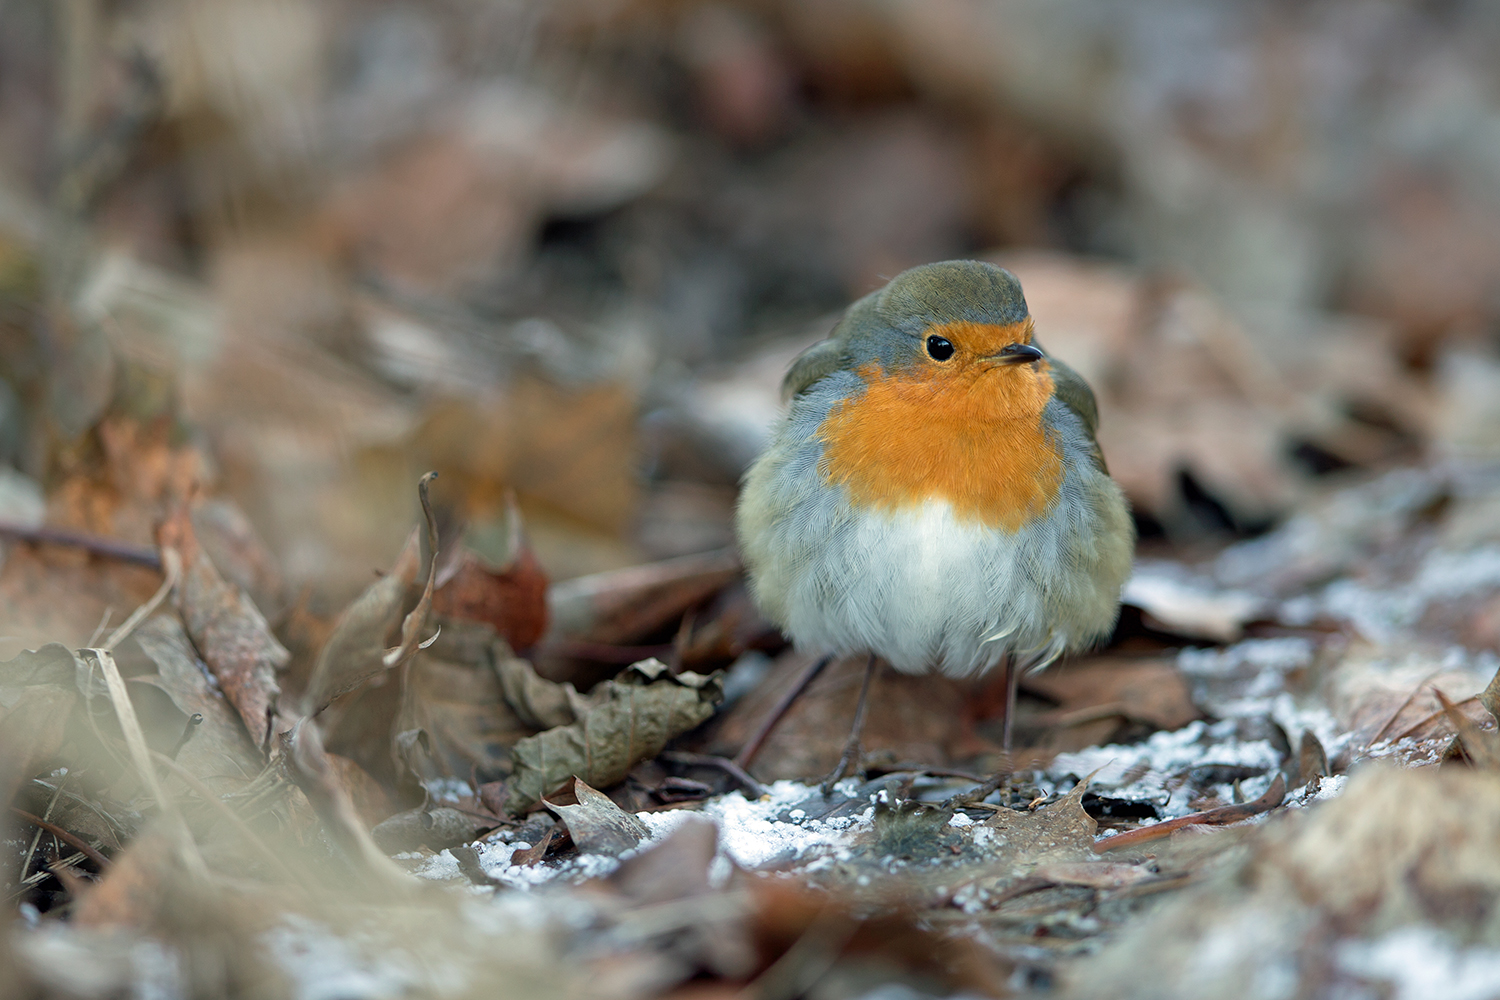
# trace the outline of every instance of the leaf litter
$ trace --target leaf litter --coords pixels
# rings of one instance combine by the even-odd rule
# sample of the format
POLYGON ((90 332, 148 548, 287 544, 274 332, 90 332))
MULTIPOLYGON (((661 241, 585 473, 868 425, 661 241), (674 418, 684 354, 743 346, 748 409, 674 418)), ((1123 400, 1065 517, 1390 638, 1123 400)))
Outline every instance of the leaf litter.
MULTIPOLYGON (((14 49, 66 57, 7 59, 7 94, 57 95, 57 114, 0 112, 10 136, 0 189, 0 615, 13 657, 0 663, 0 782, 6 790, 6 892, 16 915, 0 943, 0 993, 57 996, 385 996, 517 993, 621 999, 749 992, 766 998, 983 995, 1484 997, 1494 994, 1500 558, 1494 364, 1471 333, 1494 317, 1432 310, 1492 299, 1492 218, 1399 183, 1365 214, 1378 237, 1335 269, 1364 300, 1327 287, 1269 324, 1214 284, 1214 273, 1270 275, 1248 241, 1190 228, 1246 212, 1220 159, 1230 137, 1205 134, 1176 93, 1136 74, 1159 58, 1089 58, 1086 92, 1144 98, 1084 119, 966 52, 990 50, 999 7, 845 5, 855 31, 831 33, 795 4, 637 5, 606 27, 570 4, 546 15, 515 4, 480 25, 442 9, 316 11, 296 0, 275 6, 213 2, 189 13, 75 4, 53 39, 9 4, 0 15, 14 49), (1024 681, 1016 753, 999 749, 993 683, 877 675, 862 773, 826 797, 807 781, 838 758, 862 664, 831 665, 752 756, 744 743, 807 663, 752 611, 729 540, 735 477, 766 434, 784 364, 881 273, 972 250, 976 233, 1021 275, 1046 340, 1099 390, 1110 465, 1139 510, 1145 539, 1118 632, 1103 651, 1024 681), (1036 250, 1054 219, 1161 218, 1139 158, 1166 148, 1207 179, 1217 208, 1143 230, 1228 249, 1166 274, 1036 250), (1110 178, 1004 109, 1020 107, 1127 166, 1110 178), (1445 212, 1478 220, 1461 269, 1423 243, 1445 212), (981 802, 964 796, 995 771, 1008 778, 981 802), (964 175, 994 182, 962 205, 964 175), (81 149, 43 165, 26 151, 81 149)), ((1411 82, 1392 77, 1351 120, 1397 136, 1377 93, 1412 102, 1411 82)), ((1038 53, 1063 33, 1044 11, 999 33, 1038 53)), ((1282 134, 1235 166, 1288 175, 1282 134)), ((1294 47, 1340 29, 1304 25, 1254 35, 1294 47)), ((1399 25, 1465 65, 1420 12, 1399 25)), ((1116 46, 1163 32, 1110 30, 1116 46)), ((1297 229, 1251 215, 1253 233, 1297 229)), ((1285 65, 1280 49, 1243 65, 1285 65)))

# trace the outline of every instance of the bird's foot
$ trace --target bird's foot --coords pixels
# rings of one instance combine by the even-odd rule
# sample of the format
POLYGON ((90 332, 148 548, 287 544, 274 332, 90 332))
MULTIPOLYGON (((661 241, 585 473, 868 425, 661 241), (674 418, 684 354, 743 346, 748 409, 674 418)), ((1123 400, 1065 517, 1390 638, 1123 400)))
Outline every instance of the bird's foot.
POLYGON ((979 803, 1006 784, 1012 776, 1012 772, 1007 769, 999 772, 969 791, 956 794, 943 803, 943 809, 954 809, 979 803))
POLYGON ((831 795, 835 784, 845 776, 850 767, 851 763, 855 765, 857 773, 862 777, 863 769, 860 763, 862 756, 862 749, 858 737, 852 739, 846 744, 839 761, 834 770, 825 777, 820 786, 820 791, 824 797, 831 795))

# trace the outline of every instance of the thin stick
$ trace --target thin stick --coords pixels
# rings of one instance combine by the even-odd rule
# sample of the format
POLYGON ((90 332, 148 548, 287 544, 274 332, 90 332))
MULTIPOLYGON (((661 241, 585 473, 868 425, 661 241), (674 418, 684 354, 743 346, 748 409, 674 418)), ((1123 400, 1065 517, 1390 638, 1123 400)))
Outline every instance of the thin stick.
POLYGON ((1240 821, 1265 812, 1280 805, 1285 798, 1286 782, 1278 773, 1266 793, 1253 802, 1220 807, 1118 834, 1094 843, 1094 853, 1102 853, 1122 847, 1132 846, 1166 837, 1176 830, 1193 825, 1223 825, 1240 821))
POLYGON ((85 855, 103 868, 107 868, 110 863, 108 858, 73 834, 43 819, 17 807, 11 806, 11 810, 27 822, 53 835, 85 855))
POLYGON ((181 572, 181 557, 175 549, 167 548, 162 550, 161 556, 165 579, 154 595, 132 613, 100 648, 106 652, 110 652, 127 637, 148 617, 155 611, 176 584, 181 572))
MULTIPOLYGON (((39 843, 42 832, 42 827, 38 826, 37 831, 24 858, 20 871, 20 879, 25 880, 33 856, 39 843)), ((50 819, 51 813, 62 792, 62 786, 68 775, 64 773, 50 800, 43 814, 43 819, 50 819)))
MULTIPOLYGON (((1441 709, 1423 718, 1393 738, 1390 742, 1395 743, 1414 734, 1430 724, 1447 715, 1447 709, 1441 709)), ((1454 708, 1478 702, 1479 696, 1475 695, 1464 699, 1454 704, 1454 708)), ((1441 702, 1446 702, 1446 696, 1438 689, 1434 687, 1434 693, 1441 702)))
POLYGON ((683 764, 713 767, 720 769, 735 779, 752 798, 759 798, 765 794, 763 787, 733 760, 718 756, 680 751, 665 751, 660 756, 670 761, 683 764))
MULTIPOLYGON (((93 653, 103 673, 133 764, 152 798, 175 828, 179 838, 179 849, 185 864, 193 875, 204 878, 208 875, 207 866, 198 852, 189 830, 174 801, 167 796, 152 762, 143 732, 119 670, 108 647, 80 651, 93 653)), ((131 618, 137 619, 139 612, 131 618)))
POLYGON ((10 522, 0 522, 0 536, 31 544, 47 544, 80 548, 92 554, 154 569, 161 569, 162 564, 158 552, 153 548, 66 529, 23 525, 10 522))
POLYGON ((747 767, 770 733, 802 693, 833 659, 833 654, 828 654, 812 663, 776 705, 764 718, 754 733, 737 755, 733 758, 733 762, 742 769, 747 767))

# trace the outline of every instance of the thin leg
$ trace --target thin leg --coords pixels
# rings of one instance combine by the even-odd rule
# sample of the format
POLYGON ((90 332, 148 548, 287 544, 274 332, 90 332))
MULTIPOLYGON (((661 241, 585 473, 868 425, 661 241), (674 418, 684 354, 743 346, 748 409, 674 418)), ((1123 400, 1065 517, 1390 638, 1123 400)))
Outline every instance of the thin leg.
POLYGON ((1014 718, 1019 680, 1023 671, 1018 667, 1013 656, 1007 655, 1004 660, 1005 696, 1002 735, 1002 749, 1008 753, 1011 751, 1014 718))
POLYGON ((1025 668, 1017 663, 1012 655, 1007 654, 1000 664, 1005 692, 1002 720, 1002 748, 1004 752, 1003 764, 999 770, 975 789, 953 796, 943 804, 948 808, 954 808, 982 801, 1002 786, 1011 776, 1013 769, 1011 754, 1013 720, 1019 680, 1025 668))
POLYGON ((843 777, 851 762, 856 763, 861 755, 860 738, 865 719, 869 692, 875 672, 876 664, 875 654, 871 653, 868 659, 858 700, 852 728, 839 762, 835 769, 823 782, 821 787, 822 793, 826 796, 830 794, 835 783, 843 777))
POLYGON ((748 767, 750 761, 760 749, 767 737, 801 694, 832 660, 834 655, 829 654, 813 662, 797 680, 780 701, 764 718, 757 729, 733 760, 734 764, 743 769, 748 767))

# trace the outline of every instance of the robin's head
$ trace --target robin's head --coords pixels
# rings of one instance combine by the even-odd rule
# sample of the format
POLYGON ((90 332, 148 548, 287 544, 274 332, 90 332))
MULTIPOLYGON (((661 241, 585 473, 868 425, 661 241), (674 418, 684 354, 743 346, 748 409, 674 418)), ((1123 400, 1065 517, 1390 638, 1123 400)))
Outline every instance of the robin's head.
POLYGON ((1032 341, 1032 323, 1017 278, 997 266, 975 261, 951 261, 917 267, 900 274, 884 288, 851 305, 833 339, 843 344, 838 365, 858 376, 862 386, 831 407, 817 432, 823 444, 822 466, 830 483, 844 486, 856 503, 897 508, 940 497, 964 518, 1013 530, 1047 510, 1062 479, 1062 457, 1043 417, 1055 389, 1051 365, 1032 341))
POLYGON ((1002 395, 1048 396, 1053 388, 1043 352, 1032 344, 1032 323, 1018 279, 1007 270, 981 261, 948 261, 911 268, 850 308, 843 321, 846 334, 846 365, 863 374, 925 384, 934 389, 964 389, 982 384, 986 390, 1002 395))

